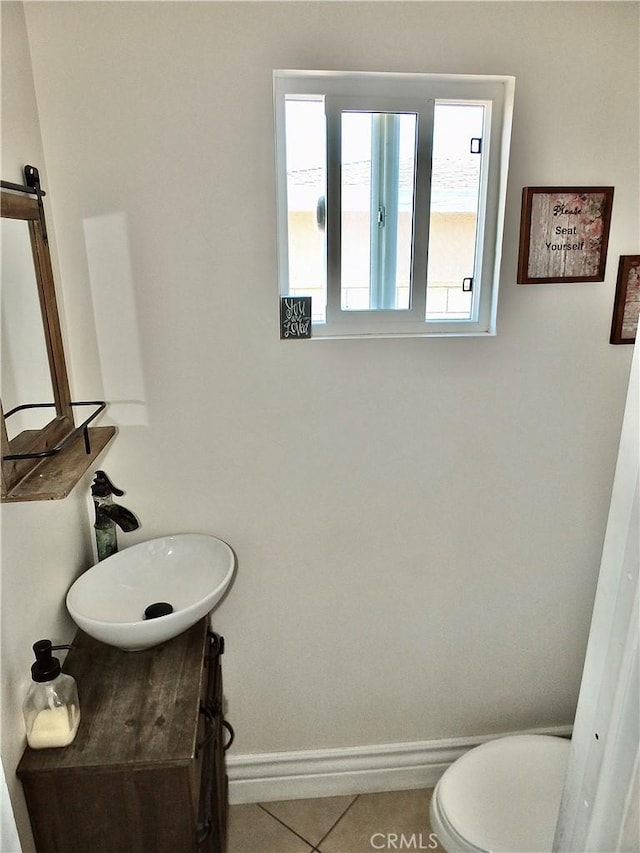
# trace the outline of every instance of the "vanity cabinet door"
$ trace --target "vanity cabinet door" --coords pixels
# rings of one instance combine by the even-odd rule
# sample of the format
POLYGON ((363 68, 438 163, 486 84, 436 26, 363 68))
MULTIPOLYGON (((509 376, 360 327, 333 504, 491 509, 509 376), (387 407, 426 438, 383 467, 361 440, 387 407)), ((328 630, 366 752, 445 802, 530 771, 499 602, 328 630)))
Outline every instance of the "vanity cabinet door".
POLYGON ((204 757, 201 781, 198 828, 201 853, 222 853, 226 850, 227 798, 228 783, 226 774, 224 756, 224 733, 226 724, 224 718, 221 657, 224 652, 224 638, 210 631, 208 635, 209 649, 205 659, 206 683, 206 705, 205 716, 211 731, 204 757))

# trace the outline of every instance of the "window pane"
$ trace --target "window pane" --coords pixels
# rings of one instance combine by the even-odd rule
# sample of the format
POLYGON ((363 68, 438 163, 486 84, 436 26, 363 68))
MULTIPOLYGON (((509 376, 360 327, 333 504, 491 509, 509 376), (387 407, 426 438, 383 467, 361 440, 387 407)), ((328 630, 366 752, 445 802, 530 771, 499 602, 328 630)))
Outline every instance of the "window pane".
POLYGON ((288 235, 289 295, 312 295, 312 322, 324 322, 326 313, 326 255, 324 222, 322 213, 326 191, 326 141, 324 103, 323 98, 307 99, 288 96, 285 101, 288 235))
POLYGON ((341 306, 343 310, 363 310, 369 308, 370 272, 370 208, 371 186, 371 140, 372 114, 365 112, 342 113, 341 192, 341 306))
POLYGON ((471 153, 471 140, 483 137, 484 105, 435 102, 434 123, 431 201, 428 257, 426 318, 430 320, 447 319, 470 319, 472 312, 472 292, 463 292, 463 279, 474 276, 474 269, 480 181, 481 153, 471 153))
POLYGON ((416 114, 371 112, 342 112, 341 189, 341 306, 343 310, 409 309, 410 300, 417 120, 416 114))

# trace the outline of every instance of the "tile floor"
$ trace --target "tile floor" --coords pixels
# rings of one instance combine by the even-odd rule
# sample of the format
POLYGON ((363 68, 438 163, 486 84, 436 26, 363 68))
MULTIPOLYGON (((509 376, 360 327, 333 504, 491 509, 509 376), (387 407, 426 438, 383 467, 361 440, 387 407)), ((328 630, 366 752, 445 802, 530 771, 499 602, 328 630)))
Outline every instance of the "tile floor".
POLYGON ((305 800, 294 800, 230 806, 229 812, 229 836, 228 853, 340 853, 372 853, 376 851, 407 850, 429 850, 443 853, 429 825, 429 806, 432 789, 366 794, 305 800))

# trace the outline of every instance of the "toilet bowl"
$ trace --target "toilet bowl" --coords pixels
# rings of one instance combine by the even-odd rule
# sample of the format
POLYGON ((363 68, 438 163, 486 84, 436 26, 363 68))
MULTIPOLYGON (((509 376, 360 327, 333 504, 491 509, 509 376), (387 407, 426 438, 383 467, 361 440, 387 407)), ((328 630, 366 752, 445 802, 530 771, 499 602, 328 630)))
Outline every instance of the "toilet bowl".
POLYGON ((437 784, 431 800, 431 825, 442 847, 451 853, 551 853, 569 755, 570 742, 562 738, 542 735, 515 735, 496 739, 470 750, 448 768, 437 784))

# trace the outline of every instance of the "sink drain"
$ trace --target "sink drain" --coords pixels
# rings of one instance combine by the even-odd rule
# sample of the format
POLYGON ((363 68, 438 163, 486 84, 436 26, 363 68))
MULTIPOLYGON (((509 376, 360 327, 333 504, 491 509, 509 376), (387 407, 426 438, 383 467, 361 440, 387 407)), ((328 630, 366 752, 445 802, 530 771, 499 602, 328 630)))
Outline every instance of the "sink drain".
POLYGON ((145 609, 144 613, 145 619, 152 619, 167 615, 175 611, 172 605, 166 602, 157 602, 152 604, 151 604, 145 609))

